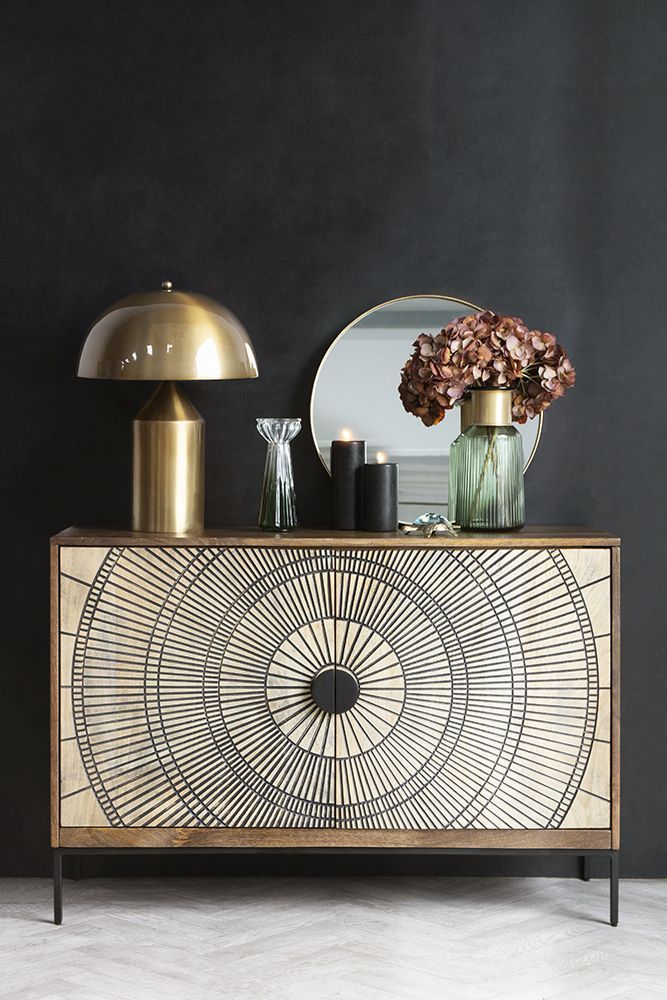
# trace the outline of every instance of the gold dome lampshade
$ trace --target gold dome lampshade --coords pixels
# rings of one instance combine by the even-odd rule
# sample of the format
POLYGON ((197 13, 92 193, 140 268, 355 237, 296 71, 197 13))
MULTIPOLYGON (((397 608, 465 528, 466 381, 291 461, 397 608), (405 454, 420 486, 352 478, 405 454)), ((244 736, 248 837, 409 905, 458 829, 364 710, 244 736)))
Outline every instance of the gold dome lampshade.
POLYGON ((160 291, 131 294, 106 310, 90 328, 81 350, 77 371, 78 377, 91 378, 157 381, 161 383, 133 422, 133 531, 194 534, 203 528, 204 500, 204 421, 177 382, 183 381, 255 378, 259 375, 252 342, 245 328, 231 312, 211 298, 172 290, 172 283, 165 280, 160 291))

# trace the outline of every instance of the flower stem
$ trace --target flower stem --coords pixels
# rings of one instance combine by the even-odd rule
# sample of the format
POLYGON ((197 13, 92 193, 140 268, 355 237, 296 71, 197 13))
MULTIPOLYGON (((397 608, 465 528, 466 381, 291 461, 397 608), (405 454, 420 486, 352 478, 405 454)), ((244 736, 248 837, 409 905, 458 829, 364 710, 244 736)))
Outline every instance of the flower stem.
POLYGON ((475 494, 473 500, 470 517, 470 522, 472 523, 477 513, 477 509, 479 504, 484 479, 488 469, 489 464, 493 459, 494 465, 497 461, 496 451, 497 427, 493 427, 492 433, 488 439, 487 450, 480 474, 475 494))

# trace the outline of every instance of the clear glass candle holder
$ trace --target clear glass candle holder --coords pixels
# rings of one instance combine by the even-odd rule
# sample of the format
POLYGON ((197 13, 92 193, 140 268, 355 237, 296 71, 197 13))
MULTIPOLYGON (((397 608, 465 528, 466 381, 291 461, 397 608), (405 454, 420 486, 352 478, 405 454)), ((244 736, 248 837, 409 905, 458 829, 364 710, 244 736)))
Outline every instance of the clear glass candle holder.
POLYGON ((285 531, 294 528, 298 525, 290 443, 297 435, 301 429, 301 418, 257 418, 257 430, 268 443, 261 497, 259 517, 259 527, 267 531, 285 531))

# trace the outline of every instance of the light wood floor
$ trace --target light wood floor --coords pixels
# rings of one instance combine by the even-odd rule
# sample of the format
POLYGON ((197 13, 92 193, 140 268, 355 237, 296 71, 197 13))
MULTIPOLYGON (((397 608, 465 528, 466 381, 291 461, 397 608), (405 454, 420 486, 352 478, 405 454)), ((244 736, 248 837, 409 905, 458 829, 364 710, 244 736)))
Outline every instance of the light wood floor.
POLYGON ((63 927, 51 925, 51 886, 47 880, 0 880, 0 997, 15 1000, 330 1000, 341 997, 353 1000, 493 1000, 553 1000, 656 1000, 667 997, 667 881, 622 881, 620 926, 608 926, 608 882, 546 879, 383 878, 103 879, 66 882, 63 927))

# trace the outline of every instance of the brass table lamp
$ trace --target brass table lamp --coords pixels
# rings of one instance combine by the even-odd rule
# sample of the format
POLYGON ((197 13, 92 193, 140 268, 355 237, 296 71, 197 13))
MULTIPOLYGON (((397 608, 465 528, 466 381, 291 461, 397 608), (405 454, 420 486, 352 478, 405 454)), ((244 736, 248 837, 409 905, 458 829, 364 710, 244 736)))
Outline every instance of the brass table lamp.
POLYGON ((232 313, 214 300, 195 294, 173 291, 171 282, 165 280, 160 291, 132 294, 113 305, 96 320, 87 334, 79 358, 77 375, 84 378, 160 381, 159 385, 133 422, 133 504, 132 527, 135 531, 185 534, 202 531, 204 515, 204 421, 177 381, 257 378, 259 373, 252 344, 245 328, 232 313))

